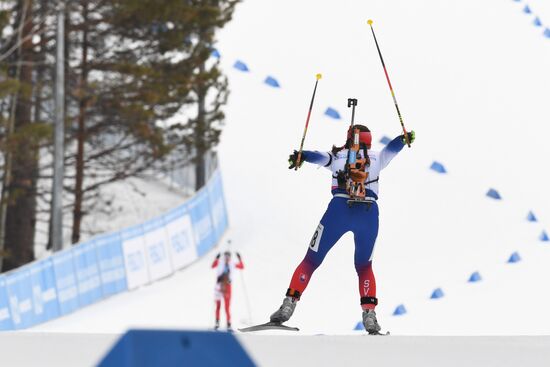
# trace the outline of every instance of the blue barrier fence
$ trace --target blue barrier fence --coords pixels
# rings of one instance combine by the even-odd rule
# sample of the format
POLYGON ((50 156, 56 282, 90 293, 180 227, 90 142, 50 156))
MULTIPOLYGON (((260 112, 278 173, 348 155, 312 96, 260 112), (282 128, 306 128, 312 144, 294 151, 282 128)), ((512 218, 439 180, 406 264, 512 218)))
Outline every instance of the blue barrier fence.
POLYGON ((213 175, 206 186, 185 203, 167 213, 141 224, 113 233, 102 235, 63 251, 56 253, 49 258, 31 263, 0 276, 0 330, 14 330, 27 328, 70 313, 118 293, 131 290, 165 277, 195 261, 215 246, 229 226, 221 176, 219 169, 213 175))

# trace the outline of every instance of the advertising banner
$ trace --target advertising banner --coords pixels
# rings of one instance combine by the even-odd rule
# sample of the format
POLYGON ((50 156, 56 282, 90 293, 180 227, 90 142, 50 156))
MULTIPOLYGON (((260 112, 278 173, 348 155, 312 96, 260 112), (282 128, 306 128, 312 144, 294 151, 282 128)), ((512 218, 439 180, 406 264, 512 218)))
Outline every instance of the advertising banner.
POLYGON ((81 307, 85 306, 98 301, 103 297, 101 286, 100 276, 96 252, 94 240, 80 244, 72 249, 74 266, 77 280, 79 303, 81 307))
POLYGON ((106 297, 127 290, 126 274, 124 262, 124 258, 122 248, 122 240, 119 232, 100 236, 94 239, 100 275, 103 296, 106 297))
POLYGON ((9 307, 9 302, 6 287, 6 278, 4 275, 0 275, 0 331, 7 330, 12 330, 14 326, 13 325, 12 319, 9 307))
POLYGON ((52 257, 56 281, 56 287, 60 313, 62 316, 69 313, 79 308, 77 280, 76 277, 73 262, 73 256, 72 251, 66 250, 54 254, 52 257))
POLYGON ((174 269, 180 269, 188 265, 197 259, 198 257, 190 215, 187 210, 187 205, 185 204, 176 208, 165 214, 163 218, 167 235, 169 239, 169 249, 174 269))
POLYGON ((200 257, 216 244, 217 241, 216 234, 211 217, 211 212, 209 202, 208 191, 204 189, 197 193, 195 197, 190 200, 187 205, 189 212, 190 212, 192 224, 194 229, 195 241, 197 248, 197 255, 200 257))
POLYGON ((170 254, 168 250, 168 239, 162 218, 163 217, 159 217, 146 222, 143 224, 145 245, 148 264, 149 269, 149 273, 151 280, 157 280, 172 274, 173 270, 169 256, 170 254))
POLYGON ((114 294, 137 288, 150 282, 165 277, 197 260, 213 247, 220 239, 228 228, 228 218, 220 171, 215 171, 206 186, 185 203, 159 217, 114 233, 102 235, 63 251, 54 254, 46 259, 34 262, 13 271, 0 275, 0 330, 10 330, 27 328, 69 313, 114 294))
POLYGON ((137 225, 121 231, 122 244, 128 289, 134 289, 150 282, 148 267, 146 258, 143 229, 141 225, 137 225))
POLYGON ((207 186, 208 193, 210 202, 211 214, 213 222, 214 227, 216 232, 216 238, 219 240, 225 232, 228 226, 228 219, 223 190, 223 185, 220 172, 218 170, 213 176, 207 186))
POLYGON ((32 287, 32 294, 34 310, 35 323, 41 323, 50 320, 59 316, 59 306, 57 297, 55 273, 54 272, 53 262, 51 258, 48 258, 32 264, 29 269, 30 271, 30 280, 32 287))
POLYGON ((20 329, 27 328, 34 325, 35 321, 33 309, 32 296, 32 288, 30 278, 30 272, 28 267, 22 267, 6 275, 6 287, 14 329, 20 329))

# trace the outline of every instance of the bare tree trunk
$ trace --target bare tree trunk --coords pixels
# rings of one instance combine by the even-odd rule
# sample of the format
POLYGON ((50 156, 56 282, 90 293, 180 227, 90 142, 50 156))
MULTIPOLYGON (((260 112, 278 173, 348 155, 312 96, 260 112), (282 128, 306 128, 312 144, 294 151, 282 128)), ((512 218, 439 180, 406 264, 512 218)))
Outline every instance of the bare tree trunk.
POLYGON ((73 216, 72 233, 72 243, 78 243, 80 239, 81 224, 83 215, 82 208, 84 196, 83 186, 85 165, 84 160, 85 156, 84 149, 86 134, 85 123, 86 115, 86 111, 88 103, 88 87, 87 83, 88 75, 88 48, 89 50, 87 25, 88 17, 88 6, 87 1, 82 1, 83 10, 82 15, 83 19, 82 44, 82 59, 79 92, 79 106, 77 138, 77 151, 75 163, 76 178, 75 178, 73 216))
POLYGON ((32 123, 32 100, 33 52, 32 37, 26 37, 32 33, 32 0, 22 0, 22 9, 26 9, 26 16, 23 20, 22 36, 25 40, 21 45, 19 62, 21 62, 19 80, 21 84, 17 97, 14 125, 17 142, 13 147, 13 165, 11 169, 11 181, 8 189, 5 237, 5 250, 7 255, 4 259, 3 270, 9 270, 15 268, 34 260, 34 238, 36 219, 36 181, 38 176, 37 145, 32 136, 25 133, 32 123))
MULTIPOLYGON (((202 85, 197 86, 197 96, 198 110, 197 121, 195 129, 195 190, 197 191, 205 185, 206 181, 206 170, 205 157, 206 149, 205 136, 207 127, 206 124, 206 88, 202 85)), ((199 67, 199 71, 202 75, 205 69, 203 64, 199 67)))

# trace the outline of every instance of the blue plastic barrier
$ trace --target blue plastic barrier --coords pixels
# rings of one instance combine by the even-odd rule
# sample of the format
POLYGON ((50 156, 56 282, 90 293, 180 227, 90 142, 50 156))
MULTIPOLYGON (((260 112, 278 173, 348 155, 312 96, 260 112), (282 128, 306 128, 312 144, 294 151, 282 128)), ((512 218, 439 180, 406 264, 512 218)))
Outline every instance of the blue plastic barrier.
POLYGON ((238 70, 244 72, 248 72, 249 70, 248 66, 243 62, 238 60, 234 63, 233 67, 238 70))
POLYGON ((90 241, 74 247, 71 251, 72 251, 78 290, 79 303, 81 307, 94 303, 103 298, 99 267, 97 258, 96 247, 94 241, 90 241))
POLYGON ((10 273, 6 276, 6 288, 14 329, 20 329, 27 328, 35 324, 36 321, 34 317, 32 287, 30 277, 30 272, 29 267, 25 266, 10 273))
POLYGON ((523 7, 523 12, 527 14, 531 14, 532 12, 529 6, 527 5, 525 5, 524 9, 523 7))
POLYGON ((444 174, 447 173, 447 172, 444 166, 440 163, 436 161, 435 161, 431 164, 430 169, 438 173, 444 174))
POLYGON ((217 241, 216 232, 213 224, 209 202, 208 193, 204 188, 192 199, 188 203, 188 207, 191 217, 191 219, 195 236, 195 242, 197 246, 197 255, 200 257, 213 247, 217 241))
POLYGON ((486 194, 486 196, 487 196, 493 199, 497 200, 501 200, 502 198, 498 191, 494 189, 490 188, 486 194))
POLYGON ((57 253, 51 257, 52 259, 56 282, 56 287, 60 313, 62 316, 69 313, 79 308, 78 295, 78 287, 74 267, 72 252, 70 250, 57 253))
POLYGON ((214 228, 216 237, 219 238, 224 234, 228 227, 228 218, 225 200, 224 198, 223 185, 222 179, 220 173, 214 175, 207 186, 207 188, 213 223, 214 228))
POLYGON ((444 293, 442 289, 440 288, 436 288, 432 293, 430 297, 430 299, 439 299, 444 297, 444 293))
POLYGON ((533 22, 534 25, 538 27, 541 27, 542 25, 542 23, 539 17, 535 17, 534 21, 533 22))
POLYGON ((279 83, 276 79, 270 76, 268 76, 263 82, 269 86, 276 88, 280 88, 280 84, 279 83))
POLYGON ((548 234, 543 230, 540 236, 539 237, 540 241, 546 242, 550 241, 548 234))
POLYGON ((114 294, 135 288, 170 274, 175 270, 190 264, 213 247, 220 239, 228 228, 228 219, 220 171, 216 171, 203 189, 187 202, 161 216, 112 234, 105 234, 55 254, 46 259, 34 262, 0 276, 0 330, 22 329, 69 313, 114 294))
POLYGON ((353 330, 359 331, 364 330, 365 330, 364 326, 362 321, 358 321, 353 330))
POLYGON ((327 116, 337 120, 341 119, 341 117, 338 111, 330 107, 328 107, 325 111, 324 115, 325 114, 327 116))
POLYGON ((544 31, 543 35, 547 38, 550 38, 550 28, 546 28, 544 31))
POLYGON ((32 289, 35 323, 41 323, 58 317, 60 314, 56 288, 56 282, 52 258, 48 258, 32 264, 29 268, 30 272, 30 278, 32 289))
POLYGON ((221 56, 218 50, 217 49, 213 49, 211 53, 211 56, 215 58, 218 58, 218 60, 221 56))
POLYGON ((9 304, 8 296, 6 288, 6 279, 5 275, 0 275, 0 331, 7 330, 12 330, 14 327, 12 320, 9 304))
POLYGON ((219 367, 231 366, 252 367, 256 365, 233 334, 224 332, 189 331, 153 330, 131 330, 124 334, 121 338, 102 360, 98 367, 147 367, 151 366, 160 367, 186 366, 219 367))
POLYGON ((105 297, 127 290, 126 271, 125 272, 124 258, 122 248, 122 240, 119 232, 111 234, 103 235, 94 239, 95 246, 100 274, 102 292, 105 297))

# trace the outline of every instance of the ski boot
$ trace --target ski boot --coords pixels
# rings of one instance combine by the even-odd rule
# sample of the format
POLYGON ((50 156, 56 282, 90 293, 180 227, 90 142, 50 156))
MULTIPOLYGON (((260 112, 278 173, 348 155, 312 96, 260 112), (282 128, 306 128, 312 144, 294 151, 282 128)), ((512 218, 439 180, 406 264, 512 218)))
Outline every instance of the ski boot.
POLYGON ((216 320, 215 323, 214 330, 216 330, 216 332, 219 328, 219 320, 216 320))
POLYGON ((381 327, 380 326, 377 321, 376 314, 374 310, 365 309, 362 314, 363 324, 367 332, 372 335, 376 335, 380 334, 381 327))
POLYGON ((293 313, 295 309, 298 299, 287 295, 284 299, 282 304, 279 309, 270 316, 270 323, 276 323, 281 324, 289 320, 293 313))

